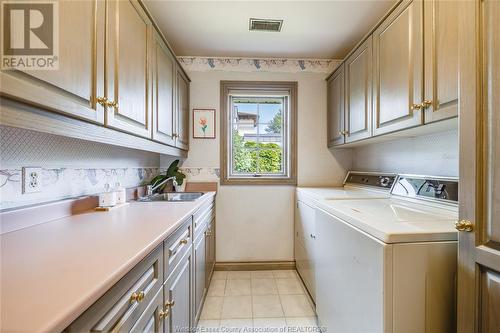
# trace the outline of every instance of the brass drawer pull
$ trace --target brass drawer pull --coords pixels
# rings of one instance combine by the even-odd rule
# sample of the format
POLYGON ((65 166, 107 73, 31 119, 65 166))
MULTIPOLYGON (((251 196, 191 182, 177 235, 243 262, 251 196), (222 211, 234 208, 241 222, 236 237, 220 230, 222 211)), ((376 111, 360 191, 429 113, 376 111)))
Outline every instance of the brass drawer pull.
POLYGON ((412 110, 419 110, 423 108, 423 105, 421 104, 414 104, 409 108, 412 110))
POLYGON ((159 319, 162 320, 168 317, 170 312, 171 311, 167 308, 168 309, 162 310, 159 312, 159 319))
POLYGON ((97 97, 96 100, 96 102, 102 106, 107 106, 109 102, 107 98, 105 97, 97 97))
POLYGON ((423 109, 425 109, 431 106, 433 105, 431 104, 433 104, 431 100, 424 100, 421 105, 423 109))
POLYGON ((111 107, 118 108, 118 102, 116 101, 110 102, 112 101, 108 101, 106 105, 108 106, 106 107, 111 107))
POLYGON ((181 240, 180 240, 179 244, 187 244, 188 242, 188 240, 187 239, 183 239, 181 240))
POLYGON ((143 291, 139 291, 141 292, 134 292, 130 297, 130 303, 141 302, 144 300, 145 295, 143 291))
POLYGON ((174 307, 175 303, 175 301, 173 300, 171 301, 167 301, 165 304, 166 307, 170 308, 174 307))

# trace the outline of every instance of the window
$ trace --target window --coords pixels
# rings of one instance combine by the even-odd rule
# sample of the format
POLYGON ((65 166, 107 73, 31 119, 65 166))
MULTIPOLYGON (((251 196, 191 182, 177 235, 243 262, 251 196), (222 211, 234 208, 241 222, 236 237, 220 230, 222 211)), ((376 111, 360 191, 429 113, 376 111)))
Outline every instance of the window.
POLYGON ((221 184, 296 184, 296 102, 297 82, 247 82, 221 81, 221 134, 221 184))

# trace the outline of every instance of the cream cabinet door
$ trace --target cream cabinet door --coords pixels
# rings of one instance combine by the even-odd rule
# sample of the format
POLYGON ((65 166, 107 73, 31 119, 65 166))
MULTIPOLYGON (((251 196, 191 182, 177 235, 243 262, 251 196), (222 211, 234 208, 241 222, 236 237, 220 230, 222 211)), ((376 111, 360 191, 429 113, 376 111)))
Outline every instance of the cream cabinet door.
POLYGON ((104 28, 104 2, 95 0, 83 0, 79 1, 59 1, 59 57, 59 70, 31 70, 27 71, 9 70, 2 71, 0 75, 0 93, 4 96, 17 100, 61 113, 99 123, 104 123, 104 109, 96 101, 96 97, 103 96, 104 28))
POLYGON ((459 38, 460 73, 459 77, 460 97, 460 168, 459 212, 461 223, 456 226, 459 231, 457 329, 459 333, 478 332, 491 333, 500 331, 500 167, 500 1, 495 0, 459 1, 459 38))
POLYGON ((174 132, 175 130, 174 98, 175 68, 175 61, 171 53, 158 33, 154 32, 153 48, 152 53, 152 67, 153 71, 152 78, 152 91, 153 101, 152 124, 152 138, 156 141, 174 146, 175 142, 174 132))
POLYGON ((186 150, 189 148, 189 85, 189 81, 179 68, 177 70, 177 105, 176 109, 177 129, 175 134, 176 138, 176 147, 186 150))
POLYGON ((346 126, 345 139, 347 143, 370 137, 372 133, 372 40, 371 35, 345 62, 345 104, 346 126))
POLYGON ((458 5, 458 1, 447 1, 431 0, 424 2, 424 74, 425 80, 424 84, 425 88, 424 97, 425 117, 425 123, 429 123, 440 120, 458 116, 458 110, 458 5))
POLYGON ((403 1, 373 33, 374 67, 374 76, 373 135, 379 135, 417 126, 423 124, 423 115, 420 106, 422 102, 423 59, 422 40, 422 2, 417 0, 403 1))
POLYGON ((345 118, 344 109, 344 64, 342 64, 333 74, 327 83, 327 118, 328 134, 327 143, 328 147, 331 147, 344 144, 344 116, 345 118))
POLYGON ((136 135, 151 138, 150 116, 150 100, 148 82, 148 54, 151 30, 151 23, 138 1, 133 0, 109 0, 107 4, 107 12, 106 75, 106 96, 109 102, 106 113, 106 126, 128 132, 136 135))

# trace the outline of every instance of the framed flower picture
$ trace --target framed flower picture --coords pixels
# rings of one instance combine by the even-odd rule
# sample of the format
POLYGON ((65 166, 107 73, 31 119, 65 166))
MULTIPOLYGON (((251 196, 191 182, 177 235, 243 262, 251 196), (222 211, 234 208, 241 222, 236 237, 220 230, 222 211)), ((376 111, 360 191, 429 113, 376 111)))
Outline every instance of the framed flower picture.
POLYGON ((193 138, 200 139, 215 139, 216 135, 215 120, 215 109, 193 109, 193 138))

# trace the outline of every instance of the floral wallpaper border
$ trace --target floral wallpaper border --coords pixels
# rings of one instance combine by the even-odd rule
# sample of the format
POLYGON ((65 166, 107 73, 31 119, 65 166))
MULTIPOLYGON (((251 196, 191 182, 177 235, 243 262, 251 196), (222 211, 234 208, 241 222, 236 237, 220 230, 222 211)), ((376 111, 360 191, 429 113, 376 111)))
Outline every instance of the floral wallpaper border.
POLYGON ((113 188, 118 181, 122 186, 127 188, 146 184, 163 169, 157 168, 46 168, 42 169, 42 191, 38 193, 22 194, 22 170, 15 168, 13 169, 0 169, 0 210, 19 207, 86 195, 90 195, 103 192, 106 184, 108 184, 113 188))
MULTIPOLYGON (((22 171, 19 167, 9 169, 0 169, 0 210, 18 208, 25 206, 87 195, 102 193, 107 183, 113 188, 118 181, 125 188, 147 184, 153 177, 167 170, 163 168, 42 168, 42 191, 38 193, 22 194, 22 171)), ((206 167, 182 167, 179 169, 187 175, 186 181, 219 181, 220 168, 206 167)))
POLYGON ((327 74, 332 72, 341 62, 341 60, 329 59, 297 59, 275 58, 253 58, 231 57, 207 57, 185 56, 180 56, 178 59, 186 71, 206 71, 217 70, 247 72, 279 72, 298 73, 302 72, 319 73, 323 73, 327 74))

